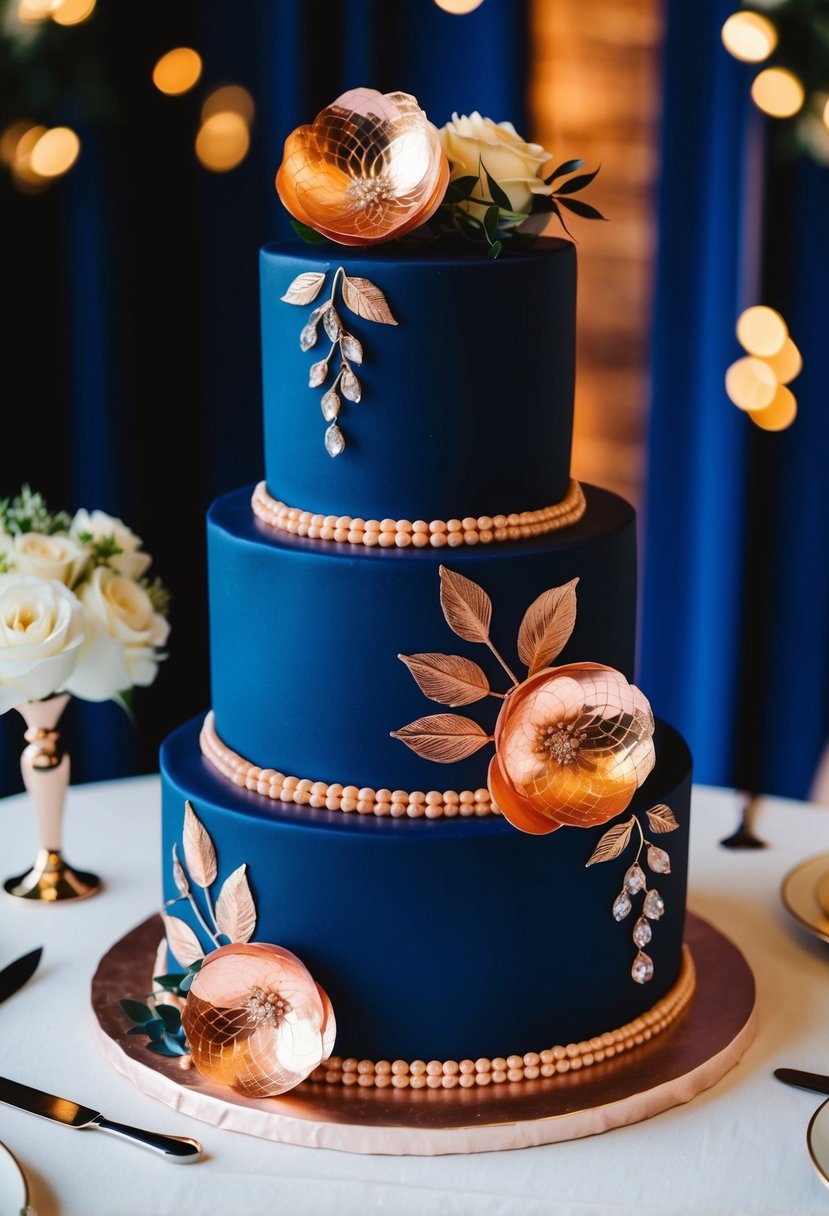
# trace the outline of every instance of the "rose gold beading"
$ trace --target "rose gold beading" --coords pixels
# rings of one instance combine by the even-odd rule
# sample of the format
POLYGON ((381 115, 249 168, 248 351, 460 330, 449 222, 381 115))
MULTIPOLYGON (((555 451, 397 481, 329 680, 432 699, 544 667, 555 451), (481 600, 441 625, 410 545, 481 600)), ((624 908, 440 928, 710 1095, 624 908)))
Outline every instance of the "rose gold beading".
POLYGON ((237 786, 273 800, 335 811, 398 818, 480 817, 499 812, 486 789, 455 791, 406 791, 353 786, 302 779, 254 765, 243 758, 222 742, 216 731, 214 715, 211 710, 206 717, 200 736, 201 751, 216 769, 237 786))
POLYGON ((693 960, 688 947, 684 945, 680 975, 673 989, 644 1014, 616 1030, 580 1042, 557 1046, 542 1051, 504 1057, 440 1061, 373 1061, 333 1056, 309 1076, 311 1082, 366 1087, 422 1088, 443 1089, 459 1087, 464 1088, 547 1078, 587 1068, 620 1055, 649 1041, 670 1027, 687 1009, 695 992, 696 978, 693 960))
POLYGON ((264 481, 258 484, 252 498, 252 510, 264 524, 277 530, 314 539, 384 548, 395 547, 453 547, 532 538, 570 526, 581 518, 587 506, 580 483, 571 479, 566 497, 557 504, 537 510, 505 515, 470 517, 460 519, 424 521, 363 519, 358 517, 315 514, 286 504, 272 497, 264 481))

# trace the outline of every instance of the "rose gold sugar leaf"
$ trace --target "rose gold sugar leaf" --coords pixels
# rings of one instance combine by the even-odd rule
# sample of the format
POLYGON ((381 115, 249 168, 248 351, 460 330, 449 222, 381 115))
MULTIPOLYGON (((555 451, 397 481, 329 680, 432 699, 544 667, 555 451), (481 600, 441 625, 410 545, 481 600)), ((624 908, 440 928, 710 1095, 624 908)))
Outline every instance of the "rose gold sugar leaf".
POLYGON ((283 301, 295 305, 304 305, 313 301, 318 295, 323 285, 326 276, 324 272, 305 272, 300 274, 292 281, 284 295, 279 298, 283 301))
POLYGON ((219 931, 229 937, 232 942, 248 942, 253 935, 256 925, 256 911, 246 874, 246 867, 243 863, 227 879, 222 886, 216 905, 216 923, 219 931))
POLYGON ((398 656, 411 673, 422 692, 432 700, 453 707, 473 703, 487 696, 490 690, 487 677, 479 665, 463 657, 436 653, 426 653, 407 656, 402 654, 398 656))
POLYGON ((629 842, 635 821, 632 815, 628 820, 611 828, 602 835, 593 853, 586 864, 586 867, 602 862, 615 859, 621 854, 629 842))
POLYGON ((553 588, 540 595, 527 610, 521 623, 518 639, 518 649, 521 660, 527 665, 530 677, 548 665, 563 649, 572 634, 576 619, 576 588, 578 578, 560 587, 553 588))
POLYGON ((450 628, 463 640, 488 644, 492 609, 491 599, 481 587, 469 579, 441 565, 440 570, 440 599, 445 618, 450 628))
POLYGON ((189 894, 189 884, 185 873, 178 856, 177 845, 174 843, 172 847, 172 865, 174 882, 180 896, 185 897, 189 894))
POLYGON ((205 953, 199 941, 194 932, 187 923, 178 918, 166 915, 162 915, 169 947, 179 964, 186 967, 203 958, 205 953))
POLYGON ((646 814, 651 830, 657 834, 667 833, 677 829, 679 825, 670 807, 664 804, 658 804, 647 811, 646 814))
POLYGON ((342 291, 344 301, 347 307, 358 316, 373 322, 397 326, 398 322, 394 319, 382 290, 366 278, 343 276, 342 291))
POLYGON ((490 741, 490 736, 473 720, 455 714, 437 714, 424 717, 390 733, 392 737, 400 740, 418 755, 426 759, 440 763, 452 763, 468 757, 490 741))
POLYGON ((188 800, 185 805, 185 818, 183 834, 184 859, 192 881, 202 888, 207 888, 215 881, 217 873, 217 862, 215 849, 212 840, 193 810, 192 806, 188 800))

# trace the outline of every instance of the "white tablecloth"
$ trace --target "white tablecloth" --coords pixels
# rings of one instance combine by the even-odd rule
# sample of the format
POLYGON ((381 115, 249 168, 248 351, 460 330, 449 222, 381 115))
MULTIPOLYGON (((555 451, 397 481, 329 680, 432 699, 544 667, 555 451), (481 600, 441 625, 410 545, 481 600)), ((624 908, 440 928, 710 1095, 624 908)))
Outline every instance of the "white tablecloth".
MULTIPOLYGON (((182 1169, 99 1133, 72 1131, 0 1105, 0 1137, 25 1164, 38 1216, 274 1216, 366 1216, 372 1212, 449 1216, 594 1216, 601 1211, 623 1216, 746 1213, 785 1216, 829 1211, 829 1195, 807 1161, 804 1129, 820 1097, 785 1087, 771 1077, 778 1064, 829 1072, 829 949, 792 924, 779 899, 780 880, 795 862, 829 849, 829 811, 782 800, 764 801, 757 828, 772 847, 753 853, 733 853, 716 846, 735 824, 736 800, 730 792, 698 788, 694 797, 690 906, 731 936, 748 958, 758 981, 759 1035, 736 1070, 691 1103, 638 1125, 577 1142, 506 1153, 425 1159, 356 1156, 268 1143, 201 1124, 146 1097, 103 1061, 96 1046, 88 1002, 89 982, 99 957, 123 933, 156 909, 160 890, 158 779, 153 777, 72 788, 66 822, 66 853, 72 863, 105 876, 107 891, 90 901, 60 907, 34 906, 3 896, 0 902, 0 965, 41 943, 46 947, 40 972, 27 987, 0 1007, 0 1073, 77 1100, 122 1121, 200 1138, 209 1160, 182 1169)), ((25 797, 0 801, 0 876, 22 871, 35 853, 33 819, 25 797)))

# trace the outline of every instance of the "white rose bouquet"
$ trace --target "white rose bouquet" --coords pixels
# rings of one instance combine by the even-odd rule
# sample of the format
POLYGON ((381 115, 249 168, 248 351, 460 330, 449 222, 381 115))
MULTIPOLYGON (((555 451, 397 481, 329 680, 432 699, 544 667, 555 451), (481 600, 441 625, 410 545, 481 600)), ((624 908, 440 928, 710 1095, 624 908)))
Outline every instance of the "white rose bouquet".
POLYGON ((605 219, 596 208, 571 196, 591 183, 599 170, 572 176, 585 163, 579 159, 565 161, 545 175, 545 168, 553 158, 541 145, 525 141, 510 122, 495 122, 475 112, 469 115, 455 115, 438 133, 441 145, 450 165, 450 180, 445 197, 433 224, 439 229, 457 232, 469 240, 487 243, 491 257, 498 257, 502 250, 504 238, 516 234, 539 235, 552 214, 570 236, 562 208, 586 219, 605 219))
POLYGON ((132 688, 153 683, 169 632, 167 617, 170 597, 158 579, 151 582, 146 575, 152 560, 143 550, 141 540, 123 522, 100 511, 80 511, 74 516, 50 512, 41 496, 24 487, 18 497, 0 500, 0 712, 65 691, 90 701, 125 700, 132 688))

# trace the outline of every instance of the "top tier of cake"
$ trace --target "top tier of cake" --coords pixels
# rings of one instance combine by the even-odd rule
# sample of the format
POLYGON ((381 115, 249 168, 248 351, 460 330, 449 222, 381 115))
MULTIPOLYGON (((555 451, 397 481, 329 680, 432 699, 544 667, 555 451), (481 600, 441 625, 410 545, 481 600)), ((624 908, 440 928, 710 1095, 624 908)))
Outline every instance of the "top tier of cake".
POLYGON ((478 251, 442 252, 422 248, 338 249, 295 242, 265 246, 260 265, 266 480, 271 496, 293 507, 324 515, 417 520, 448 519, 535 511, 562 501, 568 490, 574 394, 576 263, 574 245, 560 239, 543 239, 494 261, 478 251), (344 326, 363 344, 364 360, 356 370, 363 390, 358 405, 344 400, 339 422, 346 439, 346 451, 332 459, 326 450, 320 402, 341 364, 335 351, 324 387, 309 388, 309 370, 315 362, 326 359, 332 345, 321 327, 315 349, 302 352, 298 338, 312 311, 329 298, 336 271, 341 265, 349 277, 367 279, 382 291, 398 325, 375 323, 347 310, 337 289, 336 307, 344 326), (327 273, 316 301, 296 308, 281 299, 296 276, 306 272, 327 273))

